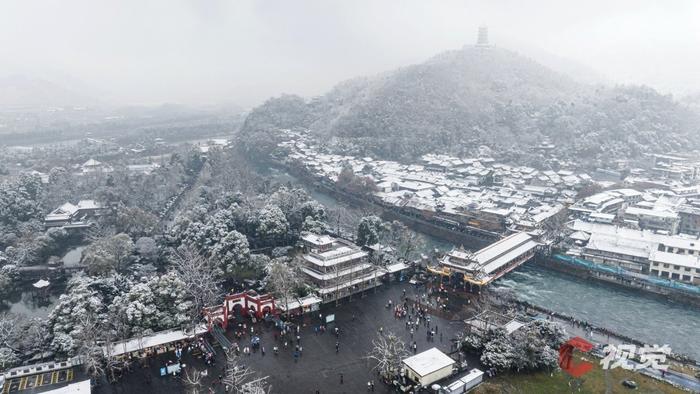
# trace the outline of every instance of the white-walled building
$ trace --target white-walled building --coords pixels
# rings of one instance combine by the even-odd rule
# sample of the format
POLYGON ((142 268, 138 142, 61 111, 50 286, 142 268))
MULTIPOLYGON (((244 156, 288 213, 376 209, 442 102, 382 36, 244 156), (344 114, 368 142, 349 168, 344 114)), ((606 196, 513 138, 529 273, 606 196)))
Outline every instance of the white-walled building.
POLYGON ((438 349, 434 347, 403 360, 402 364, 406 371, 406 376, 413 381, 427 388, 431 384, 447 377, 451 375, 456 364, 456 361, 438 349))

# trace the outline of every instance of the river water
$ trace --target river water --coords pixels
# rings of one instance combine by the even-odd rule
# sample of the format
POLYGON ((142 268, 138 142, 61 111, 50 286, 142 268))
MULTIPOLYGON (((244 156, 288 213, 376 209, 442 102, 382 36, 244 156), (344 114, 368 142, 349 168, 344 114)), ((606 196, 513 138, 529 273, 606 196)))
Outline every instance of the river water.
MULTIPOLYGON (((671 302, 655 296, 610 285, 586 280, 549 270, 527 263, 497 281, 494 286, 511 289, 519 299, 547 308, 636 339, 649 344, 668 344, 674 352, 685 354, 700 361, 700 309, 682 304, 671 302)), ((329 207, 343 205, 332 197, 307 187, 310 194, 321 203, 329 207)), ((453 246, 448 242, 428 236, 426 249, 437 248, 441 250, 448 250, 453 246)), ((299 183, 295 177, 272 170, 277 181, 299 183)))
POLYGON ((535 266, 529 262, 495 282, 495 286, 511 289, 517 297, 523 300, 591 323, 650 344, 668 344, 674 352, 684 354, 700 360, 700 310, 690 306, 665 300, 656 296, 601 283, 581 279, 535 266))

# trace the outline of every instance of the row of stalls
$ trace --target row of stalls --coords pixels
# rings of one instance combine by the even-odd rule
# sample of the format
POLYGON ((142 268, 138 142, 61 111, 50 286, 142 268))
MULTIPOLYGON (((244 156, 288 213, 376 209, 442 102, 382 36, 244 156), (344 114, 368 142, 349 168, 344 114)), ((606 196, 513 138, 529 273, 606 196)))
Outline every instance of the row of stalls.
POLYGON ((132 338, 121 341, 115 342, 105 346, 103 350, 106 355, 117 358, 122 357, 143 358, 152 355, 162 354, 171 351, 175 351, 177 343, 193 340, 197 336, 208 332, 208 326, 201 324, 191 329, 175 329, 158 332, 145 336, 132 338))

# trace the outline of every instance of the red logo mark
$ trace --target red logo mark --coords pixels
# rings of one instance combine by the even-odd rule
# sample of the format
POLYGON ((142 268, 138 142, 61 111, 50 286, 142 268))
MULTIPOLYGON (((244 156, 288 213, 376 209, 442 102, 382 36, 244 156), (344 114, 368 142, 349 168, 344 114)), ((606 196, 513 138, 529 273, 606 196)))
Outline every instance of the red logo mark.
POLYGON ((577 378, 589 372, 593 368, 593 364, 588 362, 583 361, 577 363, 573 361, 573 353, 574 348, 587 353, 593 349, 594 345, 587 341, 579 337, 575 337, 570 339, 561 345, 559 351, 559 365, 561 369, 570 375, 577 378))

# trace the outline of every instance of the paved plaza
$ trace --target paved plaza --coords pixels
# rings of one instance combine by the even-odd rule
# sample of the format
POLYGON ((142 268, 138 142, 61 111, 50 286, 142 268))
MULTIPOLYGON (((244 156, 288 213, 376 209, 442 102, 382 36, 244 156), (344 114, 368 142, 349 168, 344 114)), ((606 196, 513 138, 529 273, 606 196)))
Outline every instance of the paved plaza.
MULTIPOLYGON (((340 306, 330 303, 320 310, 323 315, 335 314, 335 324, 330 324, 326 333, 316 333, 314 329, 320 322, 318 313, 305 316, 301 322, 301 338, 302 354, 295 363, 293 355, 295 344, 289 343, 285 350, 282 341, 275 342, 274 336, 277 331, 270 323, 257 323, 254 328, 261 339, 261 347, 265 347, 265 355, 259 350, 249 356, 241 355, 242 361, 263 376, 267 376, 273 393, 350 393, 368 392, 367 381, 375 382, 375 392, 391 392, 390 388, 379 381, 376 371, 371 370, 373 364, 364 358, 371 349, 371 342, 378 335, 380 326, 386 332, 391 331, 399 335, 408 343, 417 342, 417 353, 435 346, 449 354, 452 350, 452 339, 465 327, 462 321, 451 321, 431 315, 431 327, 437 324, 438 328, 433 341, 427 341, 427 327, 421 325, 412 339, 403 319, 395 319, 392 308, 385 307, 389 299, 394 305, 401 300, 404 288, 408 298, 420 297, 425 291, 405 283, 383 286, 375 290, 370 290, 362 297, 356 295, 350 300, 343 300, 340 306), (281 349, 278 355, 272 354, 275 343, 281 349), (332 331, 337 325, 340 332, 338 340, 332 331), (339 350, 336 354, 336 341, 339 342, 339 350)), ((179 377, 159 377, 159 369, 168 360, 176 360, 172 352, 152 359, 147 367, 136 367, 116 384, 102 384, 96 391, 100 393, 177 393, 185 391, 185 387, 179 377)), ((223 351, 217 347, 216 364, 209 368, 202 392, 206 393, 210 386, 217 393, 225 393, 224 386, 216 383, 226 362, 223 351)), ((184 354, 182 362, 186 364, 185 370, 193 368, 204 369, 205 365, 201 359, 190 354, 184 354)), ((239 343, 241 348, 251 345, 249 332, 239 343)), ((236 342, 233 330, 230 325, 226 334, 232 343, 236 342)), ((468 360, 470 366, 476 366, 476 360, 468 360)), ((216 343, 215 339, 209 338, 212 344, 216 343)))

